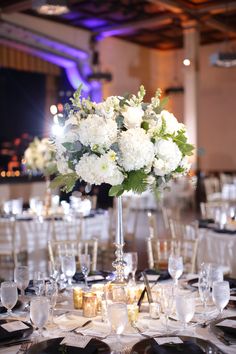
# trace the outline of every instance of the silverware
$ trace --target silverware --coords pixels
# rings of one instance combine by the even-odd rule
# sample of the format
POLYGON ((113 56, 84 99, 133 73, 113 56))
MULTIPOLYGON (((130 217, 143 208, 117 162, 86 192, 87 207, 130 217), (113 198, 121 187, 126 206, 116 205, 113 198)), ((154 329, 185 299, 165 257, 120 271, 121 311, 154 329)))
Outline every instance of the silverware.
POLYGON ((84 328, 85 327, 93 321, 91 320, 89 320, 82 325, 83 326, 78 326, 73 329, 68 331, 69 332, 77 333, 76 330, 80 328, 84 328))
POLYGON ((134 323, 132 323, 131 326, 135 329, 136 329, 138 333, 144 337, 149 339, 154 337, 151 336, 146 334, 145 334, 141 331, 139 327, 136 327, 138 326, 134 323))

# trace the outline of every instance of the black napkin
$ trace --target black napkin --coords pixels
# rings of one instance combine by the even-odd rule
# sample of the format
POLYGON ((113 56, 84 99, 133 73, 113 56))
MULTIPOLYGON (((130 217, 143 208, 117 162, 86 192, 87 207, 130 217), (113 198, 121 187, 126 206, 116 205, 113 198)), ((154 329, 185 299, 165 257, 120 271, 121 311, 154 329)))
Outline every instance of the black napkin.
POLYGON ((212 230, 217 233, 226 234, 236 234, 236 230, 223 229, 215 228, 212 230))
POLYGON ((176 344, 167 343, 162 345, 158 345, 154 339, 151 344, 152 350, 150 353, 155 354, 179 354, 177 353, 184 354, 204 354, 205 352, 196 344, 190 341, 185 341, 184 343, 176 344))
MULTIPOLYGON (((94 271, 89 274, 90 276, 95 275, 101 275, 104 279, 111 274, 110 272, 102 271, 94 271)), ((84 281, 84 276, 81 272, 77 272, 74 276, 73 279, 74 281, 79 282, 84 281)), ((88 282, 93 282, 102 281, 100 280, 95 280, 89 281, 88 279, 88 282)))
MULTIPOLYGON (((159 270, 151 269, 147 269, 143 271, 148 275, 159 275, 158 283, 160 281, 166 280, 170 278, 170 274, 169 274, 168 270, 159 270)), ((137 277, 139 280, 142 276, 142 272, 140 272, 137 277)))
POLYGON ((72 347, 63 345, 60 345, 61 342, 63 338, 57 338, 55 339, 42 342, 41 342, 30 348, 29 353, 33 352, 31 353, 44 354, 94 354, 99 353, 99 349, 96 344, 96 340, 91 340, 87 345, 85 348, 72 347), (37 351, 35 351, 36 347, 37 345, 37 351))
POLYGON ((19 330, 13 332, 9 332, 2 328, 1 325, 8 322, 9 321, 4 320, 0 320, 0 342, 4 342, 14 340, 12 339, 16 340, 22 338, 22 337, 25 338, 30 334, 31 334, 33 330, 32 326, 30 326, 27 324, 25 324, 29 327, 27 329, 19 330))
POLYGON ((207 228, 209 224, 210 224, 214 223, 214 219, 200 219, 198 222, 199 229, 200 228, 207 228))

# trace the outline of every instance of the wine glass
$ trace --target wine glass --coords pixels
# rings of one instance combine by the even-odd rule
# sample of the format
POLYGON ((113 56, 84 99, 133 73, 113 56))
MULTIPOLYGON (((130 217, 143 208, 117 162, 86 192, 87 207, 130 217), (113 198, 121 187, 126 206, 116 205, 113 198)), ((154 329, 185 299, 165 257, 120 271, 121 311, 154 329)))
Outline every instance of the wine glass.
POLYGON ((222 314, 223 310, 228 303, 230 298, 230 289, 229 282, 227 281, 215 281, 214 283, 213 281, 212 296, 213 300, 220 314, 222 314))
POLYGON ((172 254, 169 258, 168 261, 168 271, 171 276, 174 280, 176 287, 178 284, 178 280, 182 274, 183 272, 183 258, 180 256, 172 254))
POLYGON ((210 296, 210 292, 209 273, 209 267, 202 267, 202 271, 199 274, 198 283, 198 287, 199 295, 204 307, 204 311, 203 315, 204 319, 206 318, 207 304, 207 302, 210 296))
POLYGON ((22 301, 24 301, 25 291, 29 283, 29 270, 27 266, 17 266, 14 271, 14 281, 16 282, 17 286, 20 290, 21 291, 21 295, 22 301))
POLYGON ((1 282, 1 300, 2 304, 7 310, 7 314, 8 316, 12 316, 12 308, 16 305, 18 297, 17 288, 17 284, 14 282, 11 281, 1 282))
POLYGON ((40 272, 35 272, 34 275, 33 284, 36 296, 42 296, 45 290, 45 277, 44 273, 40 272))
POLYGON ((49 315, 49 302, 47 298, 45 297, 40 297, 42 296, 34 298, 33 298, 30 303, 30 318, 33 323, 38 329, 38 334, 39 338, 42 336, 43 328, 46 323, 47 323, 49 315))
POLYGON ((58 286, 56 281, 51 280, 46 283, 45 295, 48 299, 50 304, 51 312, 51 324, 53 324, 53 316, 55 307, 57 302, 58 292, 58 286))
POLYGON ((166 331, 169 331, 169 317, 173 311, 174 303, 174 287, 170 285, 166 285, 168 286, 164 286, 161 290, 161 306, 165 317, 166 331))
POLYGON ((62 271, 66 277, 67 278, 68 286, 71 287, 72 285, 72 278, 74 275, 76 271, 76 267, 75 256, 62 256, 61 259, 61 265, 62 271))
POLYGON ((214 282, 217 281, 223 281, 223 272, 222 267, 216 264, 210 264, 212 263, 208 264, 209 270, 209 284, 212 289, 212 287, 214 282))
POLYGON ((88 254, 81 254, 80 257, 80 264, 81 270, 84 276, 85 282, 85 289, 88 289, 88 285, 87 278, 90 271, 90 255, 88 254))
POLYGON ((194 315, 195 309, 195 298, 192 296, 185 296, 182 294, 180 294, 176 296, 176 312, 178 319, 183 325, 184 329, 188 328, 187 327, 187 323, 190 322, 194 315))
POLYGON ((116 334, 117 339, 116 343, 117 343, 115 352, 118 352, 122 350, 122 344, 121 346, 120 336, 123 332, 128 322, 128 316, 127 305, 124 303, 115 302, 109 305, 108 306, 108 319, 111 326, 112 331, 116 334))

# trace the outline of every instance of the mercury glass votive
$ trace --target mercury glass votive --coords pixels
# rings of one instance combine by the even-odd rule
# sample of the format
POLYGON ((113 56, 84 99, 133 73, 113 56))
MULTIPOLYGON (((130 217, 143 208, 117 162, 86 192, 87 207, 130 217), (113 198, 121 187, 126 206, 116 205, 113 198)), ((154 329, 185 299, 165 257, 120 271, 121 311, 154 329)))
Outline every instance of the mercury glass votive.
POLYGON ((95 293, 91 292, 85 292, 83 295, 83 316, 86 317, 93 317, 97 316, 97 296, 95 293))
POLYGON ((80 288, 78 287, 73 289, 73 298, 74 308, 77 309, 82 309, 83 305, 83 290, 80 288))
POLYGON ((137 322, 139 313, 139 308, 137 304, 128 304, 127 307, 128 315, 128 319, 131 324, 137 322))

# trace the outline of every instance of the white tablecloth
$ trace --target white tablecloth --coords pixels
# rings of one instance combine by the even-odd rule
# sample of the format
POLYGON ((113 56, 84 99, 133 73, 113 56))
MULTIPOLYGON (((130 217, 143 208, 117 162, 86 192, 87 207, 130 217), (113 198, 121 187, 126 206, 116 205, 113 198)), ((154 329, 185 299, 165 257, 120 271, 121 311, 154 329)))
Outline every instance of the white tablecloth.
POLYGON ((198 268, 199 268, 202 262, 213 263, 229 267, 232 275, 236 276, 236 234, 218 233, 208 229, 200 229, 200 239, 197 258, 198 268))

